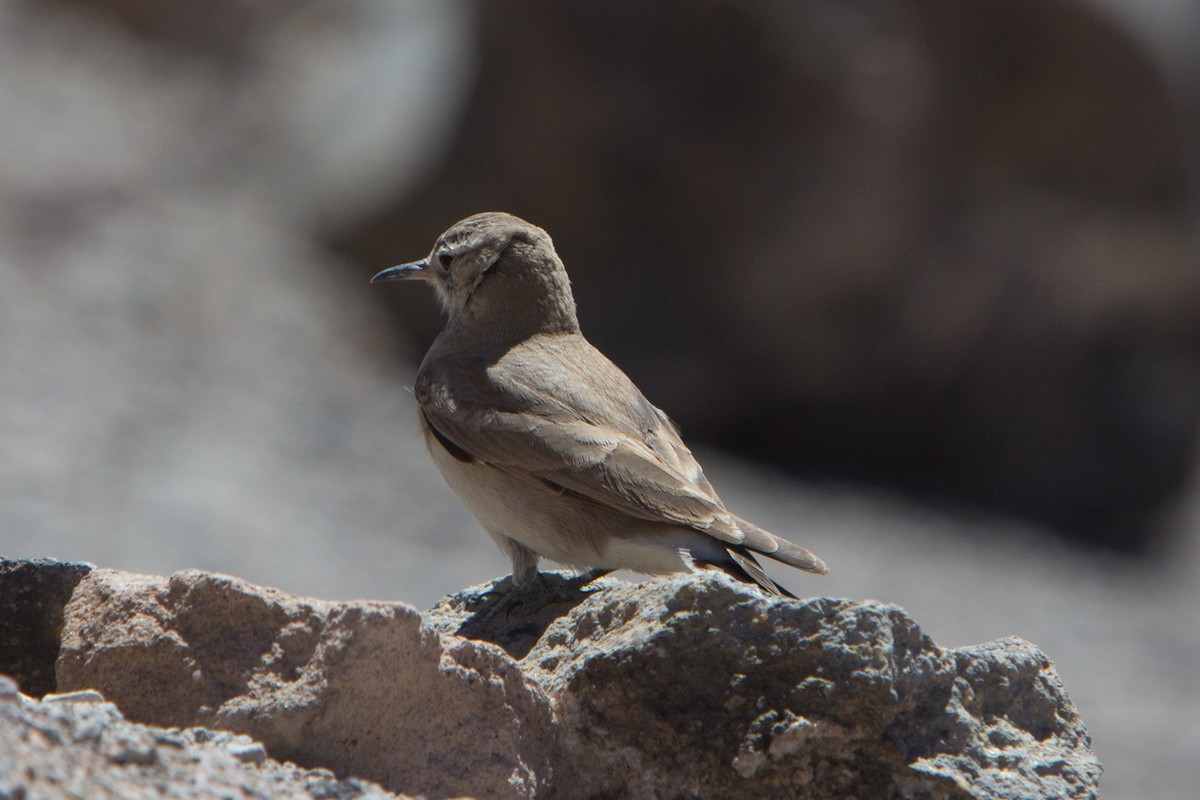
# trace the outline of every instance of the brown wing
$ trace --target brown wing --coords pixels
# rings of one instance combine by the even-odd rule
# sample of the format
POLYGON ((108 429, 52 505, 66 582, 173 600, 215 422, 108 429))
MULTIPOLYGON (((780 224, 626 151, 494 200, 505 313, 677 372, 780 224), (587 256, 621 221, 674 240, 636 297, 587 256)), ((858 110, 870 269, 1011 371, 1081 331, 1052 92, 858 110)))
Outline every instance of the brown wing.
POLYGON ((745 539, 732 515, 725 508, 668 418, 645 399, 624 374, 579 336, 539 337, 515 348, 488 366, 447 356, 424 366, 415 391, 426 419, 435 432, 475 458, 512 474, 555 485, 635 517, 684 525, 735 545, 745 539))

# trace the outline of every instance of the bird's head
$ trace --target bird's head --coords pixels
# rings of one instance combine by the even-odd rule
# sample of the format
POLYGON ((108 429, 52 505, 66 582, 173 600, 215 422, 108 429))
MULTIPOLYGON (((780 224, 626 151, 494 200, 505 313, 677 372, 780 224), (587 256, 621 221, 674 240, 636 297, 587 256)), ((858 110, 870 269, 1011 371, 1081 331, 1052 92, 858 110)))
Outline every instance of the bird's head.
POLYGON ((430 283, 452 322, 463 314, 499 321, 520 320, 543 326, 577 328, 574 302, 565 270, 546 231, 513 215, 501 212, 484 212, 459 221, 438 238, 430 254, 424 259, 383 270, 371 279, 371 283, 415 279, 430 283))

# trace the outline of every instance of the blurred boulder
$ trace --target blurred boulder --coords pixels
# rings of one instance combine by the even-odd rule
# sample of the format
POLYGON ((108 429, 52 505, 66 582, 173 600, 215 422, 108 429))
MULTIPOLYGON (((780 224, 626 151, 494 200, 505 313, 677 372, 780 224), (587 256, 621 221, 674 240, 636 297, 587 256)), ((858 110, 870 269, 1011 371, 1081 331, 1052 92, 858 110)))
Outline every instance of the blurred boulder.
MULTIPOLYGON (((942 0, 854 4, 665 0, 656 3, 500 2, 479 4, 475 92, 445 156, 419 188, 335 237, 342 249, 375 268, 424 255, 436 235, 458 218, 486 209, 510 210, 548 229, 573 276, 585 331, 694 437, 768 459, 804 476, 875 481, 939 500, 1026 516, 1090 541, 1134 552, 1151 546, 1159 516, 1194 464, 1200 416, 1200 282, 1193 227, 1195 198, 1186 107, 1146 50, 1105 14, 1076 1, 959 4, 942 0)), ((413 338, 426 342, 439 327, 435 304, 415 290, 394 295, 413 338)))
POLYGON ((455 511, 415 432, 415 416, 395 376, 394 328, 368 286, 369 270, 348 278, 344 262, 316 241, 317 220, 358 212, 403 180, 460 102, 455 81, 470 65, 450 55, 468 23, 461 2, 217 3, 202 10, 181 2, 24 2, 0 3, 0 101, 7 110, 0 138, 0 366, 0 448, 9 456, 0 467, 0 551, 7 555, 60 555, 155 572, 204 565, 332 595, 364 592, 364 564, 375 564, 374 592, 430 579, 419 559, 396 558, 397 540, 445 548, 475 535, 466 525, 445 524, 455 511))

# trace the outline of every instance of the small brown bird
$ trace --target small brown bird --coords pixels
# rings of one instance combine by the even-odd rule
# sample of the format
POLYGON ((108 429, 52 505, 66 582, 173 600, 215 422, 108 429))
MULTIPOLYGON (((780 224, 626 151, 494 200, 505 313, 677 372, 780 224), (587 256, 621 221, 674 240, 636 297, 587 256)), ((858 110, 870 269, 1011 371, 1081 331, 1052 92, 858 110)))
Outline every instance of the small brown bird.
POLYGON ((439 237, 427 259, 393 267, 373 276, 372 282, 419 279, 432 285, 449 319, 422 361, 415 385, 427 447, 448 483, 512 561, 514 583, 522 586, 536 575, 539 557, 577 568, 624 569, 653 574, 716 568, 777 595, 793 596, 768 577, 754 557, 756 553, 818 575, 829 571, 816 555, 728 512, 669 418, 644 397, 630 379, 581 335, 568 277, 547 232, 510 214, 492 212, 464 218, 439 237))

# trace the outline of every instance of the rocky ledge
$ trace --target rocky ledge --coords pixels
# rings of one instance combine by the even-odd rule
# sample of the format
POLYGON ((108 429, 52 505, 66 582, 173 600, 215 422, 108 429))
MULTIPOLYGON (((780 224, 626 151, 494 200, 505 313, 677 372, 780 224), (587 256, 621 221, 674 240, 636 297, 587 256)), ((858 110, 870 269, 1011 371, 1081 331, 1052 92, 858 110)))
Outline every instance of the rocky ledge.
POLYGON ((90 797, 192 797, 260 795, 298 797, 387 797, 389 791, 429 796, 493 798, 1095 798, 1100 771, 1083 724, 1046 655, 1016 638, 958 649, 940 649, 899 607, 824 598, 799 601, 771 598, 721 575, 683 576, 636 585, 605 578, 588 585, 552 573, 518 594, 504 581, 459 592, 425 615, 401 603, 324 601, 297 597, 218 574, 190 570, 165 578, 46 562, 0 562, 0 666, 26 687, 46 672, 24 656, 47 638, 59 638, 56 692, 100 692, 39 701, 0 690, 0 797, 72 797, 66 784, 45 779, 52 769, 91 788, 90 797), (50 601, 35 603, 29 585, 50 601))

